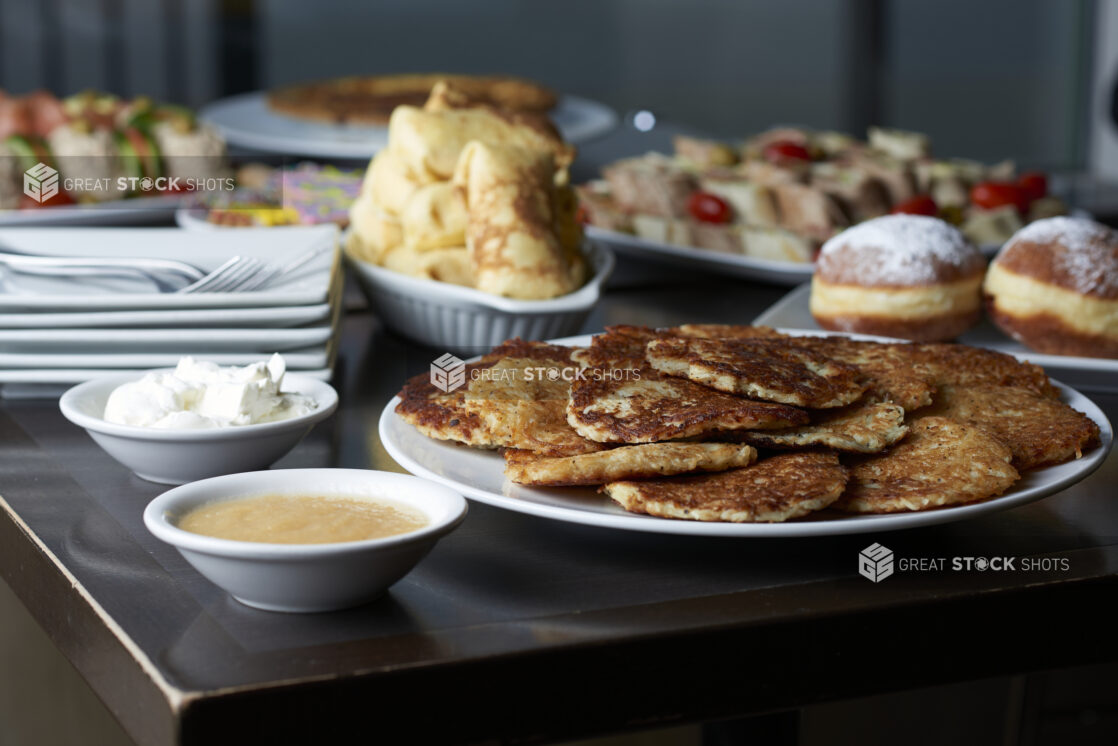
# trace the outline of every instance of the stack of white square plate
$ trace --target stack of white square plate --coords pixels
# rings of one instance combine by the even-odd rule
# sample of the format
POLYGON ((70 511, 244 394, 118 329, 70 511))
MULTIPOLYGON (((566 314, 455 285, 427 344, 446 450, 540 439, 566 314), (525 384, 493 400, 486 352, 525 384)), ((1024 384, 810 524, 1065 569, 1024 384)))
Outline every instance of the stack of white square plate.
POLYGON ((45 228, 0 230, 0 248, 48 256, 97 257, 138 257, 176 259, 210 272, 233 256, 246 256, 282 264, 313 250, 321 249, 316 257, 288 275, 275 278, 259 290, 239 293, 207 293, 185 294, 161 292, 144 276, 46 277, 15 273, 0 266, 0 395, 26 395, 32 387, 74 384, 104 374, 173 366, 186 354, 228 366, 252 363, 279 351, 285 358, 289 370, 328 380, 335 357, 343 278, 336 227, 320 226, 199 232, 168 228, 97 229, 93 228, 45 228))

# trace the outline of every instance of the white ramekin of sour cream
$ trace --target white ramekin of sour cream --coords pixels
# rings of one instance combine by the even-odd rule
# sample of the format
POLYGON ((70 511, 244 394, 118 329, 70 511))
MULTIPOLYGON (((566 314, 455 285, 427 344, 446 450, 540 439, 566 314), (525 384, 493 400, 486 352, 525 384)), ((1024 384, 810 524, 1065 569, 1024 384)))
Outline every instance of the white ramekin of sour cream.
POLYGON ((179 484, 220 475, 266 468, 291 450, 317 423, 332 414, 338 403, 337 393, 329 384, 309 377, 285 373, 282 357, 276 356, 245 367, 225 368, 184 357, 176 368, 151 371, 138 379, 134 373, 102 377, 77 385, 66 392, 59 401, 64 417, 85 430, 106 452, 145 480, 168 484, 179 484))

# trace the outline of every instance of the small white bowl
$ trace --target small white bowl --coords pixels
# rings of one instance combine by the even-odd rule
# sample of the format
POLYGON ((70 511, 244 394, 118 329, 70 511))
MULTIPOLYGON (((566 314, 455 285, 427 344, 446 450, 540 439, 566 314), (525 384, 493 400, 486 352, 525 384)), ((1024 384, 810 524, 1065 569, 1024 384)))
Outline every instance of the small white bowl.
POLYGON ((317 408, 308 414, 281 421, 214 429, 170 430, 113 424, 103 420, 105 406, 111 392, 122 383, 138 380, 135 373, 98 377, 75 386, 64 393, 59 403, 63 415, 73 423, 83 428, 107 453, 143 479, 164 484, 179 484, 220 475, 266 468, 290 451, 316 424, 334 412, 338 403, 337 393, 330 384, 308 377, 288 373, 284 378, 282 391, 307 395, 317 403, 317 408))
POLYGON ((610 250, 599 244, 588 241, 584 244, 592 275, 585 285, 570 294, 547 300, 520 300, 507 298, 452 284, 412 277, 356 258, 347 248, 346 256, 373 309, 387 326, 398 333, 427 345, 446 350, 487 350, 512 337, 534 340, 558 338, 578 333, 586 318, 598 301, 605 283, 614 268, 615 258, 610 250))
POLYGON ((154 536, 172 545, 203 575, 246 605, 271 611, 314 612, 347 608, 370 601, 410 571, 438 541, 461 523, 467 512, 466 499, 449 488, 410 475, 357 469, 283 469, 215 477, 172 489, 153 500, 144 511, 144 523, 154 536), (306 495, 340 495, 378 497, 411 506, 425 513, 430 523, 416 531, 383 538, 342 543, 297 545, 247 542, 215 538, 182 530, 174 524, 181 515, 202 504, 265 494, 306 495))

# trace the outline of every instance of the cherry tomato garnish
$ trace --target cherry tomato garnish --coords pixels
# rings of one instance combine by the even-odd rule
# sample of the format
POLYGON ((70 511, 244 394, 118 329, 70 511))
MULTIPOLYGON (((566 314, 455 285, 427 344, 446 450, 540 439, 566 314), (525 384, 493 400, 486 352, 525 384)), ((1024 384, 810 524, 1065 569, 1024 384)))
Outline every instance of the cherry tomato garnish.
POLYGON ((727 202, 715 195, 707 192, 697 191, 690 196, 688 203, 688 209, 690 213, 696 220, 709 223, 722 224, 730 222, 732 215, 731 209, 727 202))
POLYGON ((993 209, 1009 205, 1016 207, 1020 212, 1028 209, 1028 200, 1023 190, 1013 183, 1007 182, 986 181, 978 183, 971 189, 970 196, 971 202, 983 209, 993 209))
POLYGON ((763 157, 770 162, 779 164, 800 161, 812 161, 811 154, 805 146, 799 143, 791 141, 776 141, 765 146, 763 150, 763 157))
POLYGON ((1023 173, 1019 178, 1017 184, 1020 190, 1024 193, 1025 197, 1030 203, 1046 196, 1048 192, 1048 184, 1047 177, 1044 173, 1036 171, 1023 173))
POLYGON ((934 217, 938 216, 938 207, 934 200, 929 196, 925 195, 920 195, 899 203, 892 208, 891 212, 895 214, 908 214, 930 216, 934 217))

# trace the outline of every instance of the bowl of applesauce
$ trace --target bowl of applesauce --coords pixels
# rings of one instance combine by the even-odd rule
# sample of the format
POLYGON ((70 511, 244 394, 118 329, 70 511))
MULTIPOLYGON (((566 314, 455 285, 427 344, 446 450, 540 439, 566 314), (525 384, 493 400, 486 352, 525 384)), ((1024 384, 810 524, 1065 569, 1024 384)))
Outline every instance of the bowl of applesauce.
POLYGON ((464 497, 448 488, 411 475, 358 469, 283 469, 226 475, 182 485, 155 498, 144 511, 144 524, 156 537, 174 546, 196 570, 245 605, 270 611, 315 612, 353 607, 374 599, 411 570, 440 539, 459 525, 468 511, 464 497))

